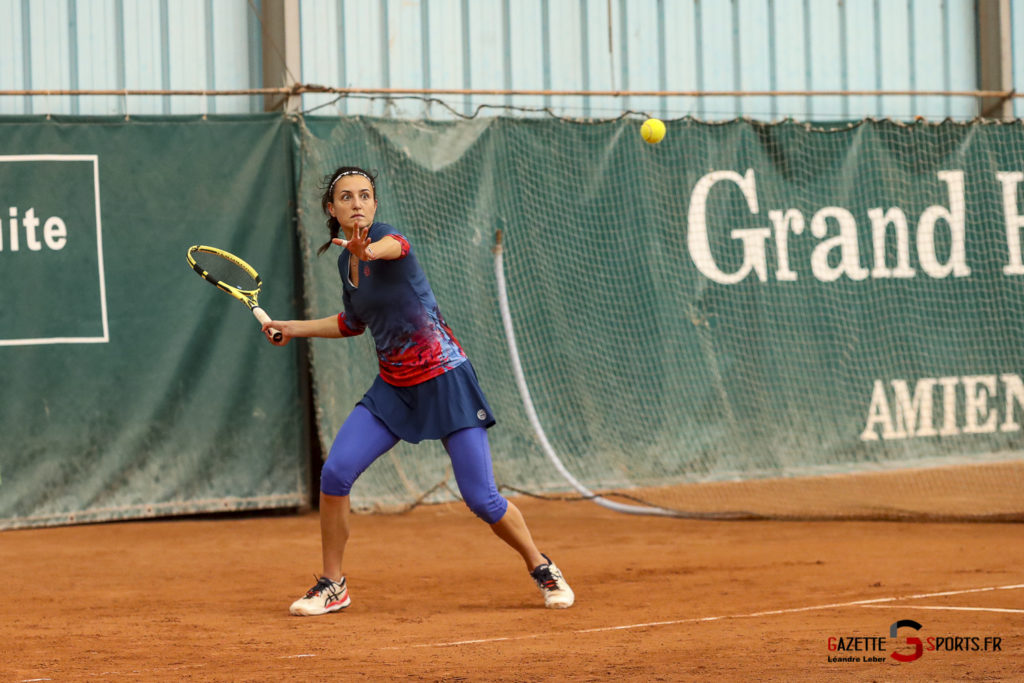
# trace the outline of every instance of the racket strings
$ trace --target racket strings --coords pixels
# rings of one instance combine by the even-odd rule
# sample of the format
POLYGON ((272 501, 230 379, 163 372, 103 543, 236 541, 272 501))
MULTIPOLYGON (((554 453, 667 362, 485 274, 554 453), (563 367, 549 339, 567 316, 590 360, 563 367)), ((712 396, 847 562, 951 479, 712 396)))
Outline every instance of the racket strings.
POLYGON ((206 252, 195 252, 194 257, 196 264, 214 279, 242 291, 254 291, 259 289, 260 283, 256 276, 233 262, 219 255, 206 252))

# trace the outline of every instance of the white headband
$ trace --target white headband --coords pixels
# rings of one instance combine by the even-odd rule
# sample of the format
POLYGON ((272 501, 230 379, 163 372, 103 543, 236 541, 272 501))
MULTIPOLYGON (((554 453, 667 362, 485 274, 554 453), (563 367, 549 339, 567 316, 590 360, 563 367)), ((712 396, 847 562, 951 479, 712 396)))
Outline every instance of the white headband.
POLYGON ((373 181, 371 177, 364 172, 356 170, 347 170, 337 175, 332 181, 329 188, 328 196, 333 198, 333 188, 337 181, 342 177, 352 175, 361 175, 371 182, 371 186, 373 186, 373 181))

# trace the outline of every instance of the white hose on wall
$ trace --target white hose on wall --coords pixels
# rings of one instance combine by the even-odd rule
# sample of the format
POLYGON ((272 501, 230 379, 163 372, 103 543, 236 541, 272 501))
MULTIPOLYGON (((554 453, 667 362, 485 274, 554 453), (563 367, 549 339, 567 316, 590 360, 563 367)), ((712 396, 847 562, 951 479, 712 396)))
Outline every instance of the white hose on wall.
POLYGON ((525 378, 518 351, 508 302, 506 281, 504 277, 502 235, 500 229, 496 234, 496 242, 494 250, 495 273, 497 284, 499 306, 515 378, 524 408, 541 446, 545 454, 559 472, 571 486, 583 496, 604 507, 620 512, 635 514, 669 516, 676 517, 683 516, 679 512, 658 507, 626 504, 609 500, 592 492, 572 475, 564 465, 548 440, 535 410, 525 378))

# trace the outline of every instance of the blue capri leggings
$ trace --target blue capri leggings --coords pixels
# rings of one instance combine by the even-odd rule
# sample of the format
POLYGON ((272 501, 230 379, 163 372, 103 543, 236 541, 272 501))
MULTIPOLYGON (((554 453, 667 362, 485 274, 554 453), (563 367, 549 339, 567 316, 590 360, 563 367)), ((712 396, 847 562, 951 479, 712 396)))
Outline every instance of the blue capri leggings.
MULTIPOLYGON (((327 495, 348 496, 355 481, 376 459, 396 445, 399 440, 388 428, 363 405, 357 404, 340 429, 321 472, 321 491, 327 495)), ((489 524, 499 521, 506 513, 508 501, 499 494, 494 480, 488 439, 484 428, 474 427, 454 432, 441 441, 450 457, 458 488, 465 502, 472 512, 489 524)))

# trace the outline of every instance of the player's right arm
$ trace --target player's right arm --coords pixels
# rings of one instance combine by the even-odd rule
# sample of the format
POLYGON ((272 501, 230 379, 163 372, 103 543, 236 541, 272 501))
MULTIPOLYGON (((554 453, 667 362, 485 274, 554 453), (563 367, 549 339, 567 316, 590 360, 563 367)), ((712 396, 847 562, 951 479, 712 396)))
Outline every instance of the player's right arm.
POLYGON ((276 345, 283 346, 293 337, 337 338, 361 334, 364 328, 362 325, 350 326, 343 313, 312 320, 270 321, 263 324, 264 332, 272 326, 283 334, 280 342, 275 342, 276 345))

